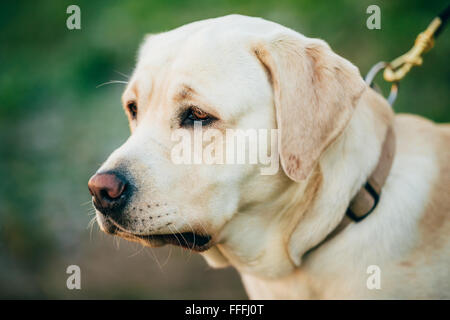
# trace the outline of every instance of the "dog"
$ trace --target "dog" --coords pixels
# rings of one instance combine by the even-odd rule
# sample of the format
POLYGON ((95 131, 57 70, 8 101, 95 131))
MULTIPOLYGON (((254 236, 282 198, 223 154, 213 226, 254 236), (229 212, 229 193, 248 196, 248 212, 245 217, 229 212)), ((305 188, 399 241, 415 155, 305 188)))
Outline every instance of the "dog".
POLYGON ((231 266, 237 268, 250 299, 450 299, 450 125, 437 124, 415 115, 395 115, 386 100, 366 84, 355 66, 331 50, 324 40, 309 38, 281 25, 263 19, 238 15, 231 15, 187 24, 171 31, 147 36, 139 50, 137 64, 122 98, 132 134, 124 144, 112 153, 89 182, 98 223, 104 232, 153 247, 171 244, 198 251, 213 268, 231 266), (229 129, 279 129, 278 148, 281 167, 274 175, 260 174, 261 164, 244 164, 236 165, 176 164, 170 159, 175 143, 171 134, 181 128, 191 133, 196 122, 222 133, 229 129), (349 218, 349 211, 361 211, 364 216, 349 218))

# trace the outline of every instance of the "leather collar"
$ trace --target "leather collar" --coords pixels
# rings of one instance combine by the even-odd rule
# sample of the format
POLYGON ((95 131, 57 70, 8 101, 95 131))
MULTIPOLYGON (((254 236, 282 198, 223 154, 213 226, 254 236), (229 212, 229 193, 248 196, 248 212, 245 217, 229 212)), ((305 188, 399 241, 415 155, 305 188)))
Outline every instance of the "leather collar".
POLYGON ((345 215, 339 225, 322 241, 317 245, 306 252, 309 253, 314 250, 327 241, 329 241, 344 229, 352 222, 358 223, 371 214, 376 208, 380 200, 382 189, 389 175, 392 165, 395 153, 396 142, 394 130, 393 131, 392 125, 388 127, 382 147, 377 166, 376 167, 366 181, 366 182, 356 194, 350 202, 345 215))
POLYGON ((382 189, 390 172, 394 158, 396 141, 394 132, 392 126, 389 126, 386 133, 378 163, 374 170, 367 180, 365 184, 357 193, 351 201, 347 210, 346 215, 355 222, 359 222, 368 216, 376 208, 380 198, 382 189))

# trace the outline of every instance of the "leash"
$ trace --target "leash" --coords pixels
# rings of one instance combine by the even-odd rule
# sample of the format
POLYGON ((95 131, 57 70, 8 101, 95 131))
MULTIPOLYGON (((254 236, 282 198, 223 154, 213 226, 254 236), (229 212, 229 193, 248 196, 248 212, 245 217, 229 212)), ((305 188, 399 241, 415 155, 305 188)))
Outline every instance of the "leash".
POLYGON ((433 19, 426 29, 417 36, 413 47, 407 52, 388 63, 383 61, 377 63, 371 68, 365 78, 366 83, 373 88, 373 80, 379 71, 384 69, 383 76, 385 81, 392 83, 390 93, 387 99, 390 105, 393 105, 397 97, 399 89, 399 81, 403 79, 410 71, 415 66, 421 66, 423 63, 422 55, 430 50, 434 47, 434 40, 442 31, 449 19, 450 15, 450 5, 448 5, 440 14, 433 19))

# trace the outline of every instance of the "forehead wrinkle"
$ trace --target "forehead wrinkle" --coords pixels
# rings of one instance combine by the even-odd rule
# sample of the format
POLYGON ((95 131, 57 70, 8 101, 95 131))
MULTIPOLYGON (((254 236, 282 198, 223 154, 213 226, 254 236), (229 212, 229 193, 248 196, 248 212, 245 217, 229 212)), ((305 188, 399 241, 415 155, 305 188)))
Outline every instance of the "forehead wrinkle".
POLYGON ((194 96, 198 95, 196 91, 190 86, 185 84, 184 83, 175 95, 174 94, 173 100, 178 103, 183 101, 185 100, 189 100, 193 99, 194 96))
POLYGON ((208 95, 203 95, 202 92, 185 83, 183 83, 177 87, 178 89, 172 97, 172 99, 178 107, 178 111, 182 110, 188 106, 194 106, 199 108, 213 116, 218 119, 222 119, 222 115, 219 109, 215 107, 215 103, 211 102, 208 98, 208 95))

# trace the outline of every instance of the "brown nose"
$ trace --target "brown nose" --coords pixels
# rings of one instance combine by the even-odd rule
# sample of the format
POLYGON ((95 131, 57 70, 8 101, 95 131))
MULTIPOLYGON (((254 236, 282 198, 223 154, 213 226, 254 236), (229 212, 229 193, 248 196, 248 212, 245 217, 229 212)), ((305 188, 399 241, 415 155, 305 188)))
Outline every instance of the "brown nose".
POLYGON ((126 191, 128 183, 124 177, 114 172, 108 172, 106 173, 98 173, 91 177, 88 183, 89 190, 94 199, 94 205, 99 211, 106 215, 116 213, 121 210, 128 199, 129 195, 126 191))

